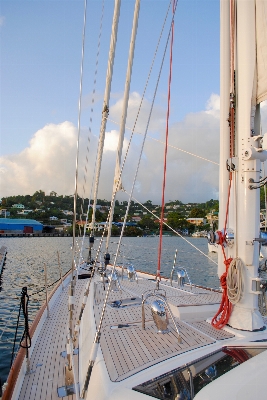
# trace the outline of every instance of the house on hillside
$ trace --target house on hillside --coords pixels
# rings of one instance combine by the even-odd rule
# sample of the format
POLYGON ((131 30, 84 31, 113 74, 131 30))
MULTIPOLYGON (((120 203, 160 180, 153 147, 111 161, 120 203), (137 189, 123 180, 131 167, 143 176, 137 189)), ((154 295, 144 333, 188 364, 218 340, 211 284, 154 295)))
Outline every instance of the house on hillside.
POLYGON ((1 209, 0 212, 0 216, 2 216, 6 218, 6 217, 10 216, 10 212, 8 211, 6 210, 8 209, 1 209))
POLYGON ((32 212, 34 211, 32 210, 28 209, 30 210, 23 209, 23 210, 17 213, 17 214, 22 215, 27 215, 32 212))
POLYGON ((135 222, 137 222, 141 221, 142 218, 139 216, 132 216, 131 220, 135 222))
POLYGON ((218 212, 210 212, 212 213, 208 213, 206 217, 207 217, 207 223, 208 223, 212 226, 214 222, 218 221, 219 219, 218 212))
POLYGON ((14 204, 13 203, 12 208, 23 209, 26 207, 22 204, 14 204))
POLYGON ((207 219, 203 218, 192 217, 190 218, 185 219, 190 223, 195 225, 198 226, 206 224, 206 220, 207 219))
POLYGON ((65 215, 71 215, 72 217, 73 213, 74 212, 67 210, 61 210, 61 212, 65 215))

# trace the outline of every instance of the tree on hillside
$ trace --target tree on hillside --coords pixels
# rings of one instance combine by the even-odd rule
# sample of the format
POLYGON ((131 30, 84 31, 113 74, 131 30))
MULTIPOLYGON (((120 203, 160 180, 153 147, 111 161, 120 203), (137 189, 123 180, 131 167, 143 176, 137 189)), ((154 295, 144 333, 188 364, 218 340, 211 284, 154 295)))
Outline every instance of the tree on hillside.
POLYGON ((204 210, 196 207, 192 209, 189 215, 189 217, 194 218, 203 218, 207 215, 206 214, 205 210, 204 210))
POLYGON ((32 197, 33 197, 32 200, 34 201, 38 200, 36 201, 42 201, 43 203, 45 196, 45 192, 41 190, 37 191, 34 193, 32 197))
POLYGON ((184 229, 188 227, 188 223, 186 219, 181 213, 177 212, 172 212, 168 214, 167 222, 169 226, 170 226, 174 229, 184 229))
POLYGON ((124 236, 130 236, 134 237, 142 235, 143 233, 141 229, 137 227, 133 226, 127 226, 124 231, 124 236))
POLYGON ((260 190, 260 207, 261 209, 265 209, 266 208, 265 199, 264 187, 261 187, 260 190))
POLYGON ((143 229, 155 230, 157 227, 157 226, 154 221, 150 216, 146 215, 139 221, 138 225, 143 229))
POLYGON ((145 207, 149 209, 150 210, 152 210, 154 207, 154 205, 153 205, 151 200, 148 200, 144 203, 143 203, 145 207))

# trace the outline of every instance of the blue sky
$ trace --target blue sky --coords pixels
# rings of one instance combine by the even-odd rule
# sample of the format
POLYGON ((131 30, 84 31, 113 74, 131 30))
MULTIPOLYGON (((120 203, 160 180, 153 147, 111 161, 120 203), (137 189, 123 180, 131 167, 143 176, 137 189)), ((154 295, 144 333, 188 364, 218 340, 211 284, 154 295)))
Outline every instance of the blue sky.
MULTIPOLYGON (((83 12, 83 1, 63 1, 57 0, 45 1, 1 0, 1 15, 4 19, 1 28, 1 154, 9 154, 23 149, 33 134, 47 123, 59 123, 67 120, 77 124, 77 109, 81 52, 81 39, 83 12)), ((183 1, 179 0, 177 11, 174 51, 172 96, 175 107, 175 118, 181 119, 187 113, 202 110, 211 93, 219 93, 219 0, 189 0, 183 1)), ((142 78, 135 89, 141 92, 146 76, 148 63, 144 64, 143 60, 147 47, 143 45, 144 37, 154 44, 158 34, 168 2, 164 0, 142 0, 139 27, 141 31, 137 40, 135 69, 142 78)), ((86 44, 90 48, 86 54, 85 67, 90 69, 84 88, 84 95, 89 92, 94 68, 95 54, 91 57, 89 51, 93 48, 92 39, 96 42, 102 4, 101 0, 88 1, 88 22, 86 44)), ((133 1, 123 0, 119 33, 124 32, 128 34, 131 27, 133 1)), ((110 21, 113 11, 113 1, 106 0, 107 15, 104 21, 102 50, 103 54, 109 45, 110 21)), ((117 55, 113 85, 113 92, 122 91, 123 87, 121 77, 125 75, 126 56, 121 62, 117 55)), ((98 89, 103 91, 106 66, 104 63, 98 89)), ((117 44, 128 54, 128 35, 126 40, 117 44)), ((152 55, 155 46, 150 46, 152 55)), ((165 86, 161 91, 167 91, 165 86)))
MULTIPOLYGON (((68 193, 70 189, 67 183, 69 171, 67 165, 64 137, 61 145, 58 135, 63 123, 72 128, 77 126, 83 13, 84 2, 79 0, 27 0, 0 0, 1 75, 0 102, 0 123, 2 167, 5 177, 9 174, 26 177, 33 169, 41 171, 40 158, 35 150, 55 154, 54 164, 64 165, 66 186, 62 186, 45 176, 45 170, 17 187, 21 193, 42 189, 68 193), (53 127, 51 135, 55 140, 56 151, 50 148, 52 142, 47 131, 43 131, 47 126, 53 127)), ((210 96, 219 94, 219 0, 179 0, 176 13, 170 124, 175 138, 177 128, 182 132, 180 143, 172 143, 194 153, 200 150, 201 132, 205 130, 205 123, 202 117, 207 110, 211 116, 212 110, 218 111, 218 98, 210 96), (194 132, 193 136, 184 130, 186 126, 194 132), (186 145, 184 140, 188 134, 190 143, 186 145)), ((82 112, 82 137, 87 136, 88 126, 92 127, 93 135, 97 140, 105 80, 107 55, 110 38, 110 25, 113 13, 114 0, 106 0, 97 76, 94 112, 90 113, 102 0, 88 1, 82 112), (90 116, 94 121, 90 125, 90 116)), ((141 6, 131 88, 132 95, 141 96, 168 4, 168 0, 141 0, 141 6)), ((121 11, 110 104, 111 112, 110 117, 119 121, 119 104, 123 91, 134 4, 134 0, 122 0, 121 11)), ((168 61, 164 67, 156 101, 156 109, 149 133, 158 139, 163 135, 167 93, 168 61)), ((187 201, 195 201, 191 196, 200 200, 216 195, 218 176, 216 171, 211 183, 187 193, 187 201)), ((151 102, 159 64, 158 60, 145 96, 147 103, 151 102)), ((187 183, 198 185, 199 161, 190 159, 190 170, 196 167, 197 171, 188 176, 187 183)), ((3 179, 1 195, 16 194, 16 189, 3 179)), ((116 136, 117 125, 109 123, 107 129, 113 139, 107 141, 107 147, 116 136)), ((203 155, 218 162, 218 148, 210 155, 203 146, 203 155)), ((47 161, 46 170, 51 168, 52 161, 46 153, 43 159, 47 161)), ((214 135, 218 146, 218 126, 214 126, 214 135)), ((203 166, 204 181, 209 171, 215 171, 203 166)), ((157 145, 151 141, 144 161, 152 147, 157 145)), ((160 189, 150 197, 160 198, 160 189)), ((169 195, 179 198, 179 193, 170 191, 169 195)), ((157 147, 152 151, 161 152, 163 147, 157 147)), ((186 194, 181 192, 180 198, 186 200, 186 194)), ((128 117, 127 124, 133 121, 128 117)), ((141 122, 139 128, 143 130, 141 122)))

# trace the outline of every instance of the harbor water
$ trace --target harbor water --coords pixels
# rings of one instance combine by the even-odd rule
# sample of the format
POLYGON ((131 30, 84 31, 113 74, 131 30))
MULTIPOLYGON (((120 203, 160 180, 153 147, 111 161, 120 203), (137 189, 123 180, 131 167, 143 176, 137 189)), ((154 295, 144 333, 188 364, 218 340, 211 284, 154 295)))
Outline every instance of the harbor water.
MULTIPOLYGON (((0 290, 0 374, 1 382, 5 382, 10 368, 13 347, 17 323, 19 327, 15 344, 14 357, 19 348, 19 344, 24 330, 24 320, 22 312, 18 322, 18 316, 20 304, 20 295, 23 287, 27 287, 29 298, 28 308, 29 312, 29 324, 31 324, 37 312, 45 300, 45 286, 44 269, 46 264, 48 278, 49 292, 53 289, 54 283, 59 280, 60 275, 59 262, 64 275, 71 267, 72 251, 72 237, 23 237, 21 238, 1 238, 1 246, 6 246, 8 251, 5 266, 1 275, 0 290)), ((175 250, 178 249, 176 265, 186 269, 193 283, 209 287, 218 288, 220 283, 217 274, 217 254, 208 253, 207 242, 206 238, 186 238, 210 258, 206 257, 179 237, 163 237, 161 264, 162 276, 169 277, 173 266, 175 250)), ((121 247, 117 262, 124 265, 133 264, 135 269, 155 274, 157 269, 158 249, 159 237, 138 237, 136 238, 123 238, 121 247)), ((112 264, 117 247, 118 238, 112 238, 109 249, 112 264)), ((88 238, 85 239, 83 257, 87 259, 88 249, 88 238)), ((95 255, 100 239, 96 238, 91 257, 95 255)), ((103 259, 105 251, 105 243, 104 242, 99 256, 103 259)), ((81 247, 81 239, 77 242, 81 247)))

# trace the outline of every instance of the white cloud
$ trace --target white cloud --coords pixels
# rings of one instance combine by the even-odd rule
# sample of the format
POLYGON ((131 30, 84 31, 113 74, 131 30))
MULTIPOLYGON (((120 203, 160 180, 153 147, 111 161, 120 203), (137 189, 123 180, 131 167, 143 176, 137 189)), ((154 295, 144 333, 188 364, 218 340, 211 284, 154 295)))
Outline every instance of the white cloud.
MULTIPOLYGON (((169 147, 168 152, 166 189, 165 199, 178 199, 184 201, 205 201, 209 199, 218 197, 218 166, 199 159, 169 147)), ((169 133, 169 144, 208 159, 219 162, 219 110, 220 104, 218 95, 212 94, 208 101, 206 110, 201 112, 188 114, 184 120, 170 126, 169 133)), ((145 200, 150 199, 159 203, 161 198, 163 170, 164 145, 148 137, 146 142, 136 185, 135 195, 138 199, 145 200)), ((158 140, 165 141, 165 111, 158 108, 152 114, 148 135, 156 132, 158 140)), ((134 118, 140 102, 140 96, 134 92, 130 97, 130 108, 127 115, 127 124, 130 128, 134 122, 134 118)), ((126 163, 126 170, 124 175, 133 175, 136 167, 138 154, 137 150, 142 137, 139 137, 139 143, 134 142, 135 155, 131 150, 131 158, 126 163)), ((148 113, 150 108, 150 103, 146 100, 135 131, 144 132, 148 113)), ((122 101, 120 100, 110 109, 111 119, 118 119, 120 114, 122 101)), ((123 178, 123 184, 129 193, 131 187, 130 180, 123 178)))
POLYGON ((5 21, 5 17, 4 16, 0 16, 0 27, 4 25, 5 21))
MULTIPOLYGON (((208 201, 210 198, 218 198, 218 175, 219 169, 217 165, 199 159, 185 153, 169 147, 167 161, 166 199, 178 199, 182 201, 208 201)), ((184 120, 174 124, 170 127, 169 134, 169 144, 173 146, 216 162, 219 160, 219 120, 215 114, 204 111, 202 112, 188 114, 184 120)), ((142 163, 141 167, 145 165, 144 173, 140 172, 138 176, 138 187, 141 192, 144 188, 152 193, 154 197, 160 198, 162 185, 164 148, 160 143, 153 147, 151 139, 149 139, 145 147, 145 152, 146 158, 142 163), (150 160, 154 160, 151 164, 150 160)), ((161 132, 161 140, 164 141, 164 134, 161 132)))
POLYGON ((49 124, 35 133, 28 147, 18 154, 1 157, 0 160, 1 167, 4 172, 1 175, 1 187, 3 196, 4 195, 31 194, 37 190, 41 189, 45 191, 54 190, 59 193, 71 194, 74 190, 74 177, 71 181, 70 176, 73 176, 73 169, 75 162, 76 128, 70 122, 65 122, 59 125, 49 124))
POLYGON ((218 118, 220 117, 220 96, 216 94, 212 93, 206 104, 206 113, 209 114, 210 114, 218 118))
MULTIPOLYGON (((33 194, 36 190, 42 190, 47 193, 53 190, 60 194, 72 194, 74 190, 74 184, 77 128, 68 121, 57 125, 49 124, 37 131, 31 140, 28 147, 18 154, 5 156, 0 159, 1 195, 33 194)), ((211 198, 216 198, 218 190, 218 166, 195 158, 170 147, 168 153, 166 190, 165 199, 178 199, 182 201, 205 201, 211 198)), ((207 109, 201 112, 188 114, 185 119, 170 126, 169 135, 169 144, 185 150, 213 160, 218 161, 219 143, 218 96, 212 95, 207 104, 207 109)), ((140 166, 134 196, 142 202, 150 198, 153 202, 160 203, 162 187, 164 145, 147 138, 140 166)), ((110 199, 112 187, 118 138, 118 130, 109 130, 106 135, 98 198, 110 199)), ((122 179, 123 185, 127 191, 130 191, 138 159, 143 136, 138 134, 134 136, 125 166, 122 179)), ((164 141, 165 127, 164 115, 165 111, 157 107, 153 113, 148 134, 155 134, 158 139, 164 141)), ((97 139, 94 135, 89 142, 90 149, 88 169, 89 173, 86 179, 86 197, 90 194, 92 174, 93 174, 97 144, 97 139)), ((79 180, 78 193, 83 194, 81 185, 83 181, 86 149, 87 145, 87 129, 81 131, 79 180)), ((140 96, 136 93, 132 93, 129 100, 130 105, 127 117, 127 125, 132 127, 135 119, 136 112, 140 103, 140 96)), ((137 126, 136 131, 144 132, 147 117, 151 104, 145 99, 137 126)), ((121 112, 122 100, 120 99, 110 108, 110 118, 119 121, 121 112)), ((124 155, 128 142, 129 132, 127 131, 123 153, 124 155)))
MULTIPOLYGON (((169 140, 166 187, 165 197, 166 201, 178 199, 184 202, 206 201, 212 198, 218 198, 218 166, 174 149, 173 146, 219 163, 219 96, 213 93, 207 101, 206 110, 196 113, 190 113, 181 121, 172 124, 169 129, 169 140)), ((35 133, 28 146, 21 153, 5 156, 0 159, 1 196, 24 194, 32 194, 37 190, 43 190, 47 193, 53 190, 60 194, 72 194, 74 190, 74 184, 77 130, 71 122, 65 122, 57 125, 53 124, 47 125, 35 133)), ((164 145, 154 140, 153 136, 164 143, 165 129, 165 111, 157 106, 152 115, 150 124, 135 188, 134 195, 140 201, 150 200, 159 204, 161 200, 164 151, 164 145)), ((106 134, 98 198, 110 199, 114 175, 116 151, 118 140, 118 129, 110 129, 106 134)), ((86 178, 86 196, 90 196, 91 181, 94 168, 97 145, 97 137, 93 135, 88 146, 87 135, 88 130, 84 129, 81 133, 78 194, 83 195, 82 183, 84 179, 84 172, 86 149, 89 145, 89 162, 87 166, 88 174, 86 178)), ((129 193, 139 156, 143 135, 136 134, 133 139, 123 173, 122 179, 123 185, 129 193)), ((129 101, 129 108, 127 116, 127 126, 132 128, 141 99, 139 93, 131 93, 129 101)), ((136 132, 144 132, 150 107, 150 101, 144 100, 142 111, 137 123, 136 132)), ((121 97, 110 109, 110 118, 120 122, 122 101, 121 97)), ((261 104, 263 133, 267 132, 267 101, 261 104)), ((124 155, 129 141, 129 132, 127 129, 123 151, 124 155)))
MULTIPOLYGON (((129 98, 127 115, 126 126, 132 129, 134 126, 136 120, 136 116, 141 102, 141 98, 140 93, 134 92, 130 94, 129 98)), ((155 105, 152 114, 149 126, 149 132, 157 132, 165 127, 165 117, 166 111, 155 105)), ((135 128, 135 132, 139 132, 143 133, 146 128, 148 115, 150 111, 151 103, 146 99, 144 99, 142 105, 137 121, 135 128)), ((110 109, 110 118, 116 121, 120 121, 123 101, 121 97, 110 109)))

